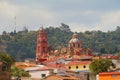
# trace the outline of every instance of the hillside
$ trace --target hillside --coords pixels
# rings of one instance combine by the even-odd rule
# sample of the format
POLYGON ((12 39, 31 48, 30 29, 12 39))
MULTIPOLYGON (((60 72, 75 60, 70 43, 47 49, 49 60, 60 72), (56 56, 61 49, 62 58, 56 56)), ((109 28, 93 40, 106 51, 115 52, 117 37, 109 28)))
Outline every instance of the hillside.
MULTIPOLYGON (((24 30, 16 32, 16 31, 8 33, 9 32, 4 31, 2 35, 0 37, 0 52, 4 52, 8 53, 12 55, 18 60, 23 60, 27 58, 35 58, 36 48, 36 41, 37 31, 27 31, 29 30, 25 28, 24 30)), ((98 53, 103 54, 107 53, 112 54, 116 54, 114 53, 120 52, 120 27, 118 26, 115 31, 101 32, 103 31, 87 31, 83 33, 81 32, 77 33, 79 34, 79 39, 83 41, 83 46, 84 48, 88 48, 88 47, 92 49, 92 51, 98 53)), ((55 49, 58 49, 64 47, 64 46, 68 46, 68 43, 69 41, 72 37, 73 32, 70 29, 68 25, 62 23, 60 27, 50 27, 45 29, 47 33, 48 37, 49 46, 50 46, 55 49)))

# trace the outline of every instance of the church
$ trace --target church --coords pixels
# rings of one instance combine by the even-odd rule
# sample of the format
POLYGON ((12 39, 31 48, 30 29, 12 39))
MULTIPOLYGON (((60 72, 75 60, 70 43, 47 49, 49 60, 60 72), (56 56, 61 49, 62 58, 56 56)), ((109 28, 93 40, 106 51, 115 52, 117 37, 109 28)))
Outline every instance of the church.
POLYGON ((45 56, 46 58, 48 51, 48 45, 47 38, 47 34, 44 29, 42 26, 38 32, 37 39, 36 52, 36 62, 38 62, 46 60, 45 56))
POLYGON ((58 50, 52 51, 49 50, 49 46, 47 38, 47 33, 46 33, 44 28, 42 27, 41 27, 38 32, 37 37, 36 53, 36 62, 39 62, 37 63, 50 59, 48 60, 63 58, 67 58, 77 56, 78 58, 84 55, 85 56, 91 56, 92 54, 92 53, 91 49, 87 48, 83 48, 82 46, 82 42, 83 41, 79 40, 78 35, 76 32, 73 34, 71 39, 68 43, 68 47, 64 47, 58 50))

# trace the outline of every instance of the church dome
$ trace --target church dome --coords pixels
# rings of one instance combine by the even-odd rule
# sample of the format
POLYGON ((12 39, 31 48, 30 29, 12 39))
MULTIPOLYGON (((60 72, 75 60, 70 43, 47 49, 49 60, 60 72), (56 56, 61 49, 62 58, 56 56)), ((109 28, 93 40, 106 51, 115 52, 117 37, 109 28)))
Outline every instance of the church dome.
POLYGON ((76 32, 72 35, 72 39, 68 42, 71 43, 79 43, 80 42, 78 38, 78 34, 76 32))
POLYGON ((80 48, 82 44, 80 40, 78 38, 78 34, 76 32, 72 35, 72 39, 70 40, 68 45, 70 49, 73 48, 80 48))
POLYGON ((68 42, 71 43, 79 43, 80 42, 79 39, 75 38, 73 38, 68 42))

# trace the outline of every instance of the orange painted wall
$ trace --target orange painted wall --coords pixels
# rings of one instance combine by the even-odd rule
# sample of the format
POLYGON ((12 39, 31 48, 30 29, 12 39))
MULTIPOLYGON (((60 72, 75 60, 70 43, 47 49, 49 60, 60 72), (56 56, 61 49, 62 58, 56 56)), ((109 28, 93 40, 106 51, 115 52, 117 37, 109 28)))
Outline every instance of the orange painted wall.
POLYGON ((120 74, 108 74, 104 75, 99 75, 99 79, 97 80, 120 80, 120 74))

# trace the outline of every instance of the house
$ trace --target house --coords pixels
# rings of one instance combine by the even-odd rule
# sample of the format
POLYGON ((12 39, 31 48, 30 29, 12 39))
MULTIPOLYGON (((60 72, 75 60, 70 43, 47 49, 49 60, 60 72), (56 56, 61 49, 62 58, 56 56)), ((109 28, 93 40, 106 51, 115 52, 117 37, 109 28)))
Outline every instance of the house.
POLYGON ((104 73, 99 73, 98 77, 97 75, 97 80, 120 80, 120 72, 102 72, 104 73))
POLYGON ((51 76, 47 76, 47 77, 43 79, 48 80, 80 80, 80 79, 73 76, 64 75, 60 76, 62 75, 49 75, 51 76))
POLYGON ((16 67, 24 69, 26 71, 30 73, 28 74, 30 74, 32 79, 41 79, 45 77, 50 75, 52 72, 53 68, 45 66, 46 65, 38 65, 34 63, 26 62, 16 62, 15 65, 16 67))
POLYGON ((49 67, 45 66, 40 66, 38 67, 33 67, 25 68, 25 71, 28 71, 31 76, 32 79, 42 79, 52 74, 53 73, 53 69, 49 67))
POLYGON ((112 63, 114 64, 116 68, 120 68, 120 63, 119 65, 120 61, 119 59, 112 59, 112 63))
POLYGON ((73 61, 69 62, 69 63, 65 65, 66 69, 72 71, 77 72, 84 71, 88 71, 89 72, 90 71, 89 66, 91 62, 92 61, 73 61))
POLYGON ((86 80, 86 74, 89 73, 90 73, 89 64, 90 66, 91 61, 72 61, 65 65, 66 69, 67 67, 67 72, 66 70, 67 74, 71 75, 75 75, 74 76, 81 79, 82 80, 86 80))

